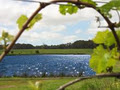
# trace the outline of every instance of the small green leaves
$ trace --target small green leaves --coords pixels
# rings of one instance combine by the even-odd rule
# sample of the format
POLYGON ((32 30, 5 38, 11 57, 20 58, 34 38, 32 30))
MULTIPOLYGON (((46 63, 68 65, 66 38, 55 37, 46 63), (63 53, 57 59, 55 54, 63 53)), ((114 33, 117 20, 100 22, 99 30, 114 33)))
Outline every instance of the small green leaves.
POLYGON ((74 6, 71 3, 69 3, 67 5, 60 5, 59 10, 61 14, 66 15, 68 12, 69 14, 74 14, 74 13, 77 13, 78 10, 78 7, 74 6), (67 6, 68 5, 68 6, 67 6))
POLYGON ((105 50, 102 45, 99 45, 98 47, 94 49, 94 53, 93 53, 91 58, 90 61, 90 67, 94 69, 93 70, 97 72, 97 73, 108 72, 106 70, 107 68, 112 66, 113 68, 116 63, 116 61, 113 57, 113 52, 115 52, 114 49, 110 51, 109 52, 106 48, 105 50))
POLYGON ((3 29, 1 40, 6 40, 6 42, 12 41, 13 40, 13 36, 11 35, 7 32, 6 33, 3 29))
POLYGON ((111 1, 100 7, 101 12, 106 16, 110 17, 111 18, 112 17, 110 13, 109 12, 113 9, 115 9, 120 10, 120 0, 111 0, 111 1))
MULTIPOLYGON (((116 43, 115 39, 111 31, 107 30, 105 31, 99 31, 93 40, 94 42, 95 43, 100 45, 98 47, 94 49, 94 53, 93 53, 91 58, 90 61, 90 67, 94 69, 93 70, 97 72, 97 73, 108 72, 106 71, 110 69, 107 68, 113 68, 116 63, 116 61, 119 61, 120 59, 120 54, 117 50, 116 43), (114 47, 112 46, 112 50, 110 47, 111 45, 115 45, 114 46, 114 47), (101 45, 103 45, 107 48, 105 48, 101 45)), ((116 32, 120 40, 120 30, 116 30, 116 32)))
POLYGON ((107 46, 112 46, 110 45, 116 44, 115 39, 112 33, 113 32, 108 31, 110 30, 107 30, 103 31, 99 31, 95 37, 93 39, 94 43, 99 44, 103 44, 107 46))
MULTIPOLYGON (((17 23, 20 30, 21 30, 24 24, 27 22, 28 18, 26 15, 22 15, 18 18, 17 23)), ((27 30, 31 29, 34 25, 35 23, 42 19, 42 14, 37 14, 28 25, 27 28, 27 30)))
POLYGON ((31 29, 34 25, 35 23, 42 19, 42 14, 37 14, 34 18, 30 23, 28 26, 28 29, 31 29))
POLYGON ((26 15, 21 15, 17 21, 17 22, 19 29, 22 29, 23 26, 28 19, 26 15))
POLYGON ((7 31, 6 33, 3 29, 2 36, 0 38, 0 43, 3 43, 3 47, 5 51, 6 49, 6 47, 8 43, 12 41, 14 37, 12 36, 14 35, 10 35, 7 31))

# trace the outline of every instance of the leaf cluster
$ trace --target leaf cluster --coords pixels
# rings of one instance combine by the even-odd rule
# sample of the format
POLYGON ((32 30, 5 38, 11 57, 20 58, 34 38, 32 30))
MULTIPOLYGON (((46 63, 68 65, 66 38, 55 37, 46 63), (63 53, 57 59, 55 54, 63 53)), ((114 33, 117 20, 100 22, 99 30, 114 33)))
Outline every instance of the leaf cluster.
POLYGON ((67 13, 72 14, 77 13, 78 9, 78 7, 73 5, 74 4, 69 3, 66 5, 60 5, 59 10, 61 14, 66 15, 67 13))
POLYGON ((14 36, 9 34, 7 31, 6 33, 3 29, 2 36, 0 37, 0 41, 2 41, 9 42, 13 40, 14 36))
POLYGON ((107 3, 99 8, 104 15, 110 17, 111 19, 112 15, 110 13, 111 10, 120 10, 120 0, 111 0, 111 1, 107 3))
MULTIPOLYGON (((32 20, 29 24, 26 29, 28 30, 32 28, 35 24, 37 22, 42 19, 42 14, 37 14, 32 20)), ((26 15, 22 15, 18 18, 17 23, 20 30, 21 30, 25 23, 27 22, 28 18, 26 15)))
POLYGON ((2 34, 2 36, 0 38, 0 43, 3 43, 3 48, 6 49, 7 44, 13 40, 14 36, 9 34, 7 31, 6 33, 3 29, 2 34))
MULTIPOLYGON (((103 31, 99 31, 93 39, 94 43, 99 44, 99 46, 95 48, 90 60, 90 66, 95 72, 99 73, 106 72, 110 72, 106 69, 110 67, 111 67, 113 68, 118 60, 119 60, 119 51, 118 53, 117 48, 115 40, 113 35, 111 31, 107 30, 103 31), (112 48, 110 47, 113 46, 112 48)), ((120 39, 120 30, 118 30, 116 31, 120 39)))

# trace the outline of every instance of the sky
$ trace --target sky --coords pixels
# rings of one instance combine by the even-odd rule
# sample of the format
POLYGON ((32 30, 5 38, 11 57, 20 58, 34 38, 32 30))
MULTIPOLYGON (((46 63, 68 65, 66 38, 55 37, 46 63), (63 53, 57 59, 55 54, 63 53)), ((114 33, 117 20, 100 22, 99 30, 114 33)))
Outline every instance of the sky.
MULTIPOLYGON (((99 23, 96 23, 96 16, 99 16, 101 20, 102 24, 102 26, 106 26, 107 25, 105 21, 103 19, 95 10, 88 8, 83 9, 78 11, 78 13, 71 15, 68 14, 66 15, 65 16, 60 14, 58 5, 52 5, 48 6, 39 13, 42 13, 42 20, 35 24, 33 28, 31 30, 27 31, 24 32, 17 42, 18 43, 24 43, 36 45, 43 45, 41 44, 53 45, 73 42, 77 40, 87 40, 91 39, 95 36, 97 31, 101 31, 106 29, 104 28, 98 28, 99 23)), ((17 19, 23 14, 27 15, 28 17, 38 8, 39 4, 23 2, 11 0, 0 0, 0 34, 1 36, 1 32, 4 30, 15 36, 19 31, 18 27, 16 23, 17 19)), ((115 13, 117 12, 111 12, 115 17, 110 20, 117 20, 116 14, 115 13)), ((41 0, 35 0, 38 1, 43 1, 41 0)), ((42 0, 45 1, 50 1, 48 0, 42 0)), ((101 0, 97 0, 95 1, 99 1, 101 0)), ((107 1, 109 0, 105 0, 107 1)))

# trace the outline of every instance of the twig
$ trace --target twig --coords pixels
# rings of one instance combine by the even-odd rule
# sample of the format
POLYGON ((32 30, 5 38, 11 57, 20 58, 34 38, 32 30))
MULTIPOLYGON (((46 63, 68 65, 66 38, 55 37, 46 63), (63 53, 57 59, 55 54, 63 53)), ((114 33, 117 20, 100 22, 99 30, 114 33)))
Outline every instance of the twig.
MULTIPOLYGON (((40 1, 30 0, 13 0, 16 1, 20 1, 27 2, 40 3, 40 1)), ((93 2, 100 3, 107 3, 109 2, 101 1, 95 1, 93 2)), ((80 0, 78 0, 78 1, 79 1, 80 0)))
POLYGON ((120 77, 120 72, 118 73, 110 73, 104 74, 100 74, 93 76, 85 77, 81 77, 72 81, 69 82, 59 87, 57 90, 65 90, 65 88, 67 88, 69 86, 74 84, 75 83, 85 80, 99 77, 99 78, 102 77, 106 77, 104 78, 111 77, 120 77))

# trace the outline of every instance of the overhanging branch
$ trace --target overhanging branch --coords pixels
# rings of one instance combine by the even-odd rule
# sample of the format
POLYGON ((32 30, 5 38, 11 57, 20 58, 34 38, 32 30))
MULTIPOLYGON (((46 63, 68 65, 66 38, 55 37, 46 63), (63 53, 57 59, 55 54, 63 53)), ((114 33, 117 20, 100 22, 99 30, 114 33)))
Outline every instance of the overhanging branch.
POLYGON ((118 73, 110 73, 104 74, 100 74, 93 76, 85 77, 81 77, 79 78, 69 82, 59 87, 57 90, 65 90, 65 88, 67 88, 69 86, 74 84, 75 83, 85 80, 94 78, 98 78, 102 77, 100 78, 105 77, 105 78, 112 77, 120 77, 120 72, 118 73))
POLYGON ((6 51, 2 53, 0 57, 0 61, 2 61, 2 59, 3 59, 6 54, 7 56, 7 54, 11 49, 14 45, 15 43, 19 38, 24 31, 27 27, 28 25, 40 10, 41 10, 45 7, 51 4, 55 4, 60 3, 62 2, 75 4, 77 6, 79 5, 83 5, 87 7, 95 9, 97 12, 98 10, 98 14, 99 12, 104 19, 105 19, 108 24, 109 28, 111 29, 117 43, 119 51, 120 49, 120 42, 118 37, 115 31, 115 24, 110 21, 108 17, 107 17, 103 14, 102 14, 100 10, 93 5, 85 2, 83 2, 76 0, 54 0, 50 2, 39 2, 41 6, 35 11, 24 25, 23 27, 16 36, 12 43, 7 47, 6 51))
POLYGON ((6 55, 7 55, 14 45, 15 43, 19 38, 25 30, 25 28, 26 30, 29 24, 32 20, 39 12, 41 10, 48 5, 50 4, 46 3, 40 3, 40 6, 38 8, 31 16, 26 22, 23 26, 22 28, 15 37, 11 44, 9 44, 5 51, 0 55, 0 61, 2 61, 2 60, 5 56, 6 55))

